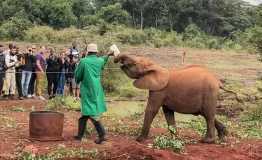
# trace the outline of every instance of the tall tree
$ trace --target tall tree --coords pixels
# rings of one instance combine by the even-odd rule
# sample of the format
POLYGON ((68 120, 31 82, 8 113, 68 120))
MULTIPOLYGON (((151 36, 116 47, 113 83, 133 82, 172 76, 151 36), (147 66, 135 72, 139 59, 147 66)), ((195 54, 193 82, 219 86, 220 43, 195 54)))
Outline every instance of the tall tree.
POLYGON ((73 14, 72 7, 72 3, 68 0, 52 0, 51 4, 50 5, 50 9, 49 7, 48 12, 49 24, 55 28, 60 29, 58 28, 63 28, 68 27, 72 25, 75 25, 77 20, 76 16, 73 14))
POLYGON ((106 7, 102 7, 97 13, 99 17, 108 23, 117 23, 121 24, 130 25, 131 19, 131 18, 128 12, 123 10, 122 11, 122 7, 120 3, 117 3, 113 5, 109 5, 106 7))

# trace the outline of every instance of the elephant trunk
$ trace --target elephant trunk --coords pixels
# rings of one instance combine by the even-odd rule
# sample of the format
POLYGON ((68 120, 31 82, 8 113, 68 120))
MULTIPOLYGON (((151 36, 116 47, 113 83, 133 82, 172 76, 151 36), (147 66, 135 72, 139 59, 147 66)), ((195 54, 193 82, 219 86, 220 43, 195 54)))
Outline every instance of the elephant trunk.
POLYGON ((117 63, 124 59, 128 57, 128 55, 126 54, 121 53, 114 58, 114 63, 117 63))

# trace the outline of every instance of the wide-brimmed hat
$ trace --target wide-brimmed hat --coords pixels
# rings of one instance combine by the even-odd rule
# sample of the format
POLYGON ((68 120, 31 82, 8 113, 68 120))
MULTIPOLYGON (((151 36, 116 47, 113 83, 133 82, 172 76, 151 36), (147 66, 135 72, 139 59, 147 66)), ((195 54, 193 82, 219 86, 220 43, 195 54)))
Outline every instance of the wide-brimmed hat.
POLYGON ((98 52, 97 45, 95 44, 89 44, 87 47, 87 52, 98 52))
POLYGON ((79 58, 79 55, 77 53, 76 55, 72 55, 72 57, 79 58))

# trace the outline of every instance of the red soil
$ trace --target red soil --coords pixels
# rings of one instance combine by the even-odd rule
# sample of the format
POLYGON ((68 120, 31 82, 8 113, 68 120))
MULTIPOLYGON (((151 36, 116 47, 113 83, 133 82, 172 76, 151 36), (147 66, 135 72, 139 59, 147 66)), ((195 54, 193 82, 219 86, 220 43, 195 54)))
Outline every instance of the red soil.
MULTIPOLYGON (((73 136, 77 131, 77 119, 80 115, 80 113, 71 111, 65 112, 65 118, 63 134, 63 140, 59 141, 46 142, 32 141, 28 140, 29 132, 29 125, 28 125, 31 106, 35 106, 35 110, 41 110, 45 103, 42 101, 28 99, 30 100, 0 101, 1 117, 10 117, 15 119, 7 124, 17 126, 16 128, 6 127, 6 125, 2 118, 0 122, 0 159, 17 159, 15 152, 17 152, 19 145, 27 146, 32 145, 38 148, 40 154, 48 153, 56 150, 58 144, 64 144, 66 149, 76 150, 81 148, 87 150, 95 148, 99 150, 99 159, 115 159, 119 160, 132 159, 136 160, 137 159, 160 160, 167 159, 173 160, 174 159, 180 160, 189 159, 203 159, 230 160, 239 159, 244 160, 257 159, 262 159, 262 143, 255 140, 242 140, 230 137, 227 137, 224 141, 225 145, 215 144, 203 144, 199 143, 185 146, 185 149, 188 155, 184 155, 166 150, 160 150, 148 148, 148 143, 153 143, 151 138, 142 143, 135 142, 135 136, 125 135, 112 132, 107 133, 108 140, 101 145, 94 144, 93 141, 97 136, 94 132, 90 135, 84 135, 88 142, 82 143, 74 140, 73 136), (12 108, 14 106, 26 108, 26 112, 13 111, 12 108), (52 150, 47 150, 47 147, 52 150), (106 158, 104 155, 106 152, 106 158), (234 143, 238 141, 238 143, 234 143)), ((198 135, 192 132, 180 132, 181 137, 189 137, 189 139, 201 139, 198 135)), ((169 133, 167 130, 158 128, 151 128, 150 135, 154 134, 156 135, 169 133)), ((125 124, 133 125, 132 121, 125 120, 125 124)), ((88 122, 89 126, 92 123, 88 122)))

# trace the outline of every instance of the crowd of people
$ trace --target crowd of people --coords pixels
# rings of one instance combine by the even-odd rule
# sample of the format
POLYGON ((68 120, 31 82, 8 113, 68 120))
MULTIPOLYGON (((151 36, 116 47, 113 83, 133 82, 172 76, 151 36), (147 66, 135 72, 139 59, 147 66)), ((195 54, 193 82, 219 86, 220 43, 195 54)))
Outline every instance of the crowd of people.
POLYGON ((81 61, 79 56, 79 52, 77 48, 77 45, 74 41, 71 48, 67 48, 65 52, 61 52, 57 56, 54 49, 50 49, 48 53, 45 46, 39 46, 39 51, 37 52, 36 46, 27 46, 27 49, 25 53, 20 52, 19 47, 13 44, 9 44, 9 49, 4 51, 3 45, 0 45, 0 85, 1 93, 6 100, 15 100, 16 89, 18 93, 18 99, 22 100, 26 98, 33 98, 42 100, 46 100, 42 95, 42 88, 44 79, 46 73, 47 83, 48 83, 47 88, 49 99, 51 99, 57 96, 64 96, 64 87, 67 82, 69 85, 70 91, 76 100, 80 100, 79 96, 80 94, 80 83, 81 85, 81 116, 78 121, 78 131, 74 138, 81 141, 84 135, 87 121, 90 119, 94 126, 98 134, 99 138, 93 141, 97 144, 101 144, 102 142, 107 140, 105 130, 98 116, 107 111, 103 88, 101 82, 101 77, 100 75, 110 56, 114 56, 114 52, 112 50, 101 58, 97 57, 98 50, 96 44, 89 44, 86 49, 86 53, 82 54, 81 61), (47 57, 46 54, 50 54, 47 57))
POLYGON ((42 88, 45 76, 46 75, 48 86, 47 84, 47 88, 49 99, 51 99, 57 96, 64 97, 64 87, 67 83, 69 87, 69 92, 73 95, 75 100, 80 100, 80 82, 76 83, 74 73, 78 64, 80 59, 79 52, 77 48, 77 44, 73 42, 71 47, 67 48, 64 52, 60 52, 57 56, 54 49, 50 49, 48 53, 48 52, 45 46, 39 46, 38 52, 35 45, 31 46, 27 46, 26 50, 23 54, 17 45, 13 44, 9 44, 8 49, 4 50, 4 46, 0 44, 0 92, 4 100, 13 100, 17 99, 24 100, 22 99, 32 98, 42 100, 46 100, 42 95, 42 88), (18 93, 18 97, 15 97, 16 89, 18 93), (46 54, 49 54, 47 57, 46 58, 46 54))

